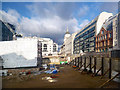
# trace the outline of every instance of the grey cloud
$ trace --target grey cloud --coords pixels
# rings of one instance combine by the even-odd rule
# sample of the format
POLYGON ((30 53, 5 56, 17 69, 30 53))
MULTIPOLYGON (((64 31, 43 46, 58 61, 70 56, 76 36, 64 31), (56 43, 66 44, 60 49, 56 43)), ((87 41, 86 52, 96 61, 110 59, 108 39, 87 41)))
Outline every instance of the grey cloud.
POLYGON ((61 40, 61 38, 64 38, 64 35, 66 31, 67 26, 69 27, 69 31, 73 33, 73 31, 74 33, 77 28, 78 30, 77 24, 78 26, 78 23, 76 19, 74 18, 75 19, 65 20, 62 19, 58 16, 53 16, 55 17, 51 19, 49 18, 44 19, 40 20, 39 21, 39 16, 37 20, 35 19, 31 19, 25 18, 25 17, 21 19, 21 24, 20 22, 21 27, 21 31, 26 35, 29 34, 27 35, 33 34, 31 35, 36 35, 42 37, 49 37, 55 41, 59 44, 63 43, 61 40))
MULTIPOLYGON (((23 16, 19 16, 19 13, 12 16, 16 17, 13 21, 18 23, 18 19, 20 19, 20 31, 23 35, 28 36, 30 35, 33 36, 35 35, 36 36, 49 38, 54 39, 52 40, 60 45, 64 44, 63 43, 63 41, 67 26, 68 26, 69 30, 69 31, 71 34, 75 32, 79 31, 79 25, 77 19, 73 17, 73 12, 75 8, 76 10, 76 7, 74 3, 35 3, 33 4, 25 6, 30 10, 30 11, 32 15, 30 17, 32 18, 28 18, 23 16)), ((11 11, 12 12, 8 11, 10 12, 9 14, 7 13, 4 15, 8 14, 8 15, 13 12, 11 11)), ((85 8, 83 8, 87 11, 89 9, 85 8)))
POLYGON ((29 5, 25 6, 32 12, 33 16, 38 16, 39 14, 39 17, 44 18, 50 18, 54 16, 55 15, 56 15, 64 19, 69 19, 73 17, 73 12, 75 9, 75 5, 76 4, 67 2, 65 3, 66 2, 62 3, 63 2, 59 3, 52 3, 48 2, 50 3, 36 3, 29 5))
POLYGON ((75 6, 76 7, 74 3, 70 3, 66 2, 68 3, 64 3, 56 4, 55 6, 56 10, 56 14, 62 18, 64 19, 68 19, 73 18, 73 11, 75 10, 75 6))

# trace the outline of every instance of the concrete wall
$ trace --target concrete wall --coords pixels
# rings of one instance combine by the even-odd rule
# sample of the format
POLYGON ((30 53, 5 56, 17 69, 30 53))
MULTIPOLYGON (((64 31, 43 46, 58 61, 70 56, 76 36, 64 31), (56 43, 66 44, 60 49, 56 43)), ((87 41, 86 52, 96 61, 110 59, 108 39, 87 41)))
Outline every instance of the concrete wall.
POLYGON ((22 38, 24 39, 19 39, 15 41, 8 41, 0 42, 0 55, 3 59, 3 67, 5 68, 9 68, 24 67, 28 67, 37 66, 37 39, 28 39, 22 38))

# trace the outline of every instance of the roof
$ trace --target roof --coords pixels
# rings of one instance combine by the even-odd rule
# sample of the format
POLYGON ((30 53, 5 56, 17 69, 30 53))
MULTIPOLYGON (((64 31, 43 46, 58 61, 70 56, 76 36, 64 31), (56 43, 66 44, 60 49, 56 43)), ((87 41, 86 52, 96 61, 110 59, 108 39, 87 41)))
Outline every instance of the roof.
POLYGON ((71 34, 68 32, 64 33, 67 34, 71 34))
POLYGON ((68 30, 68 26, 65 34, 70 34, 68 30))

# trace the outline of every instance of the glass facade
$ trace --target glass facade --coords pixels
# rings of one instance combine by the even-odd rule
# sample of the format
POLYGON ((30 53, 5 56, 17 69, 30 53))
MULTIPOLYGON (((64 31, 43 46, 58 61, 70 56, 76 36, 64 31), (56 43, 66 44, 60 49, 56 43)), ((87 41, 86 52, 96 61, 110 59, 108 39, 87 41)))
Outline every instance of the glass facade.
POLYGON ((95 21, 89 25, 84 29, 77 34, 76 34, 75 38, 76 37, 80 34, 86 30, 90 27, 94 25, 97 21, 95 21))
MULTIPOLYGON (((0 20, 0 41, 8 41, 13 40, 13 34, 7 26, 0 20)), ((14 31, 15 33, 15 27, 12 25, 7 23, 14 31)))
POLYGON ((77 34, 76 35, 74 41, 74 49, 73 53, 75 54, 79 54, 81 50, 84 52, 88 52, 95 51, 95 32, 96 34, 95 26, 97 21, 95 20, 94 22, 89 25, 84 29, 77 34))
POLYGON ((114 29, 112 29, 113 27, 113 22, 111 22, 107 27, 107 31, 110 31, 114 29))

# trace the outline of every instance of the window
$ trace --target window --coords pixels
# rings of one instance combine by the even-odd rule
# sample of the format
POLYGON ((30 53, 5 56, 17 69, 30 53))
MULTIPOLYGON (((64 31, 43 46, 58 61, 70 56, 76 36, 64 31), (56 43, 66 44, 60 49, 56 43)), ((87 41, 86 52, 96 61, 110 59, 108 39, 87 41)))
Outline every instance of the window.
MULTIPOLYGON (((90 27, 94 25, 97 21, 96 19, 94 22, 89 25, 84 29, 77 34, 76 34, 75 38, 76 37, 81 33, 86 30, 90 27)), ((93 29, 95 29, 94 27, 93 29)))
POLYGON ((101 40, 103 40, 102 36, 101 35, 101 40))
POLYGON ((106 41, 106 47, 107 45, 107 39, 106 41))
POLYGON ((106 35, 106 40, 107 38, 107 33, 106 35))
POLYGON ((107 27, 107 31, 108 31, 112 30, 113 24, 113 22, 111 22, 107 27))
POLYGON ((43 51, 46 52, 47 50, 47 44, 44 44, 44 46, 43 51))
POLYGON ((117 38, 117 33, 116 35, 116 40, 117 38))
POLYGON ((104 46, 106 46, 106 42, 104 40, 104 46))
POLYGON ((106 47, 106 51, 107 53, 107 49, 106 47))
POLYGON ((104 30, 102 30, 102 34, 104 34, 104 30))
POLYGON ((105 36, 103 36, 103 41, 105 38, 105 36))
POLYGON ((109 34, 110 36, 111 39, 111 33, 109 34))
POLYGON ((104 42, 102 42, 102 46, 104 46, 104 42))
POLYGON ((104 52, 104 49, 101 50, 104 52))
POLYGON ((53 52, 54 52, 58 51, 56 49, 56 44, 54 44, 53 47, 53 52))

